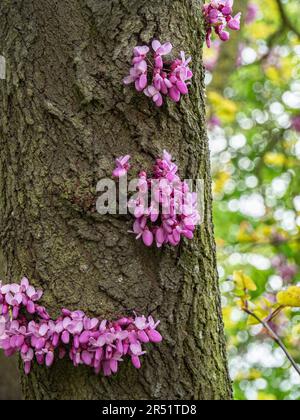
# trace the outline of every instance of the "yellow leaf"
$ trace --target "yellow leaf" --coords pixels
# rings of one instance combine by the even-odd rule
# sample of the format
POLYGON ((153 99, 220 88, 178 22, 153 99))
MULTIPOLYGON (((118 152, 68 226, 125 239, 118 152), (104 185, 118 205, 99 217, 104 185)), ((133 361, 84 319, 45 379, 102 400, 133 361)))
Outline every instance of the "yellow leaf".
MULTIPOLYGON (((256 310, 255 309, 254 313, 260 320, 264 320, 269 314, 269 312, 260 308, 256 310)), ((261 322, 256 319, 255 317, 251 316, 249 316, 247 322, 248 325, 251 326, 257 325, 261 323, 261 322)))
POLYGON ((257 288, 254 282, 250 277, 246 275, 241 271, 235 271, 233 274, 233 279, 236 285, 236 288, 239 290, 244 290, 255 291, 258 289, 257 288))
POLYGON ((213 114, 215 114, 225 123, 229 123, 234 121, 236 116, 236 114, 238 111, 237 105, 232 101, 224 97, 215 91, 211 91, 209 92, 208 93, 208 97, 210 104, 212 108, 213 114))
POLYGON ((285 155, 280 153, 270 152, 265 155, 264 160, 267 165, 270 165, 280 167, 284 166, 287 162, 287 159, 285 155))
POLYGON ((286 290, 278 293, 277 296, 277 300, 280 305, 290 307, 300 307, 300 287, 295 286, 291 286, 286 290))
POLYGON ((251 370, 247 372, 241 371, 237 373, 234 379, 236 381, 240 381, 245 380, 252 381, 258 379, 262 377, 262 373, 258 370, 254 369, 251 369, 251 370))
POLYGON ((222 192, 223 192, 224 188, 226 184, 230 178, 230 174, 228 172, 224 171, 220 171, 215 177, 213 188, 214 193, 218 194, 222 192))
MULTIPOLYGON (((272 310, 276 308, 276 305, 275 305, 267 299, 265 297, 261 297, 260 299, 256 301, 254 305, 254 309, 252 309, 252 311, 259 319, 263 320, 269 316, 271 314, 272 310)), ((250 316, 249 315, 248 321, 248 325, 256 325, 260 323, 259 321, 254 318, 256 317, 250 316)))
POLYGON ((258 396, 258 400, 263 401, 261 400, 266 401, 276 401, 277 399, 275 395, 263 392, 262 390, 261 392, 259 392, 258 396))

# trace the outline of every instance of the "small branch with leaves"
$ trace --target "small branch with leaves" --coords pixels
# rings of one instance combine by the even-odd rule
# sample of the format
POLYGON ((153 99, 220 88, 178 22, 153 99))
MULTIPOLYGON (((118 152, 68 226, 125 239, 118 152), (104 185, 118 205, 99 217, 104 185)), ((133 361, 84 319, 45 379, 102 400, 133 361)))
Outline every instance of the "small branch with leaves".
POLYGON ((268 334, 277 344, 283 351, 288 359, 291 363, 294 368, 299 375, 300 377, 300 369, 299 367, 287 349, 283 342, 273 329, 271 327, 268 322, 270 322, 271 321, 266 321, 261 319, 253 312, 245 307, 243 310, 245 313, 254 318, 257 322, 263 326, 268 333, 268 334))
POLYGON ((234 272, 233 278, 235 285, 236 294, 241 300, 241 307, 242 311, 255 320, 258 324, 262 325, 269 336, 283 351, 293 367, 300 377, 300 368, 277 333, 272 327, 271 323, 284 309, 289 307, 296 308, 300 308, 300 287, 296 286, 292 286, 287 289, 280 292, 277 295, 276 303, 272 305, 272 303, 267 309, 258 308, 258 310, 252 309, 250 307, 250 299, 251 297, 249 293, 257 290, 257 287, 253 280, 241 271, 234 272), (270 313, 266 315, 268 309, 270 313), (263 316, 259 315, 263 313, 263 316))

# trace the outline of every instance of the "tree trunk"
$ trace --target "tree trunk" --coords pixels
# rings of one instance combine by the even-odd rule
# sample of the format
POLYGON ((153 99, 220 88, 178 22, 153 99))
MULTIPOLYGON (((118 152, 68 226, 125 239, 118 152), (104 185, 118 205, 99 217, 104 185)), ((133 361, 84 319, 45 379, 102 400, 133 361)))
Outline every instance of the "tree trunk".
POLYGON ((227 369, 211 212, 211 183, 208 144, 206 135, 202 59, 201 1, 191 0, 22 0, 2 0, 0 7, 0 48, 7 61, 7 78, 0 82, 1 113, 0 118, 1 159, 0 170, 1 224, 1 245, 6 259, 6 279, 18 281, 23 274, 45 290, 43 302, 53 316, 58 316, 60 308, 83 309, 91 315, 111 319, 135 310, 142 314, 152 313, 160 321, 164 342, 149 348, 140 371, 125 362, 117 376, 110 378, 95 375, 86 367, 74 368, 69 360, 59 361, 50 369, 36 367, 28 377, 21 377, 25 399, 231 399, 231 386, 227 369), (128 233, 132 225, 131 217, 120 216, 100 216, 95 210, 97 181, 105 177, 111 177, 114 157, 129 153, 140 168, 152 165, 153 159, 165 149, 170 150, 179 164, 183 178, 204 178, 205 192, 205 221, 197 232, 196 239, 176 248, 148 249, 128 233), (133 47, 144 42, 148 43, 154 36, 163 41, 172 41, 178 53, 182 48, 193 56, 192 67, 195 73, 190 95, 178 105, 169 102, 161 109, 156 109, 149 99, 122 85, 122 79, 128 72, 133 47))

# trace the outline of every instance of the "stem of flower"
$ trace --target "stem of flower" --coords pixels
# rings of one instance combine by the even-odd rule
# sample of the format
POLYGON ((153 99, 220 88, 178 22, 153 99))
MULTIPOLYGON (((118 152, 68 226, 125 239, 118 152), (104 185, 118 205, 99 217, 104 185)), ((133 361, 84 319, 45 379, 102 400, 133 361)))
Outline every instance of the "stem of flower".
POLYGON ((280 338, 273 330, 268 323, 263 320, 262 320, 253 312, 246 308, 243 308, 244 312, 256 319, 259 323, 263 325, 264 327, 269 333, 271 337, 278 345, 283 351, 294 368, 300 377, 300 369, 299 367, 293 358, 288 351, 284 344, 280 338))

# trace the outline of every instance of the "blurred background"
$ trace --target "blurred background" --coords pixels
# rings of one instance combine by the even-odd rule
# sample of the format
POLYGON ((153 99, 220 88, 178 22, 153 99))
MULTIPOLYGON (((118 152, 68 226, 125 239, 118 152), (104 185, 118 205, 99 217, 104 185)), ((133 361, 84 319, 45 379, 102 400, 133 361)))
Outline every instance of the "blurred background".
MULTIPOLYGON (((258 289, 252 293, 252 300, 261 318, 265 318, 278 292, 292 284, 297 285, 300 281, 300 85, 300 0, 235 0, 235 11, 243 11, 243 28, 227 43, 215 42, 212 48, 205 51, 206 78, 209 113, 208 117, 215 199, 214 212, 224 315, 228 344, 230 372, 234 382, 235 398, 243 400, 300 400, 300 378, 287 360, 283 352, 267 335, 265 330, 259 325, 253 325, 239 307, 237 299, 233 293, 234 285, 231 280, 234 271, 240 270, 253 279, 258 289)), ((282 312, 271 325, 283 341, 296 362, 300 363, 300 311, 294 308, 282 312)))
MULTIPOLYGON (((243 11, 243 29, 234 35, 228 43, 214 42, 211 50, 205 49, 205 57, 209 132, 214 182, 214 212, 225 325, 228 342, 230 372, 234 382, 235 399, 244 400, 300 400, 300 378, 291 367, 283 352, 269 337, 260 325, 251 325, 246 315, 241 311, 234 293, 233 273, 238 270, 250 276, 257 285, 257 291, 252 293, 252 299, 263 317, 268 315, 269 306, 275 299, 277 292, 292 284, 299 284, 300 280, 300 73, 300 0, 235 0, 235 11, 243 11)), ((282 339, 296 362, 300 363, 300 310, 290 309, 282 312, 271 325, 282 339)), ((16 359, 7 360, 0 353, 0 400, 20 398, 16 359)))

